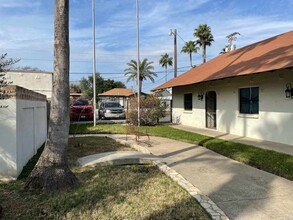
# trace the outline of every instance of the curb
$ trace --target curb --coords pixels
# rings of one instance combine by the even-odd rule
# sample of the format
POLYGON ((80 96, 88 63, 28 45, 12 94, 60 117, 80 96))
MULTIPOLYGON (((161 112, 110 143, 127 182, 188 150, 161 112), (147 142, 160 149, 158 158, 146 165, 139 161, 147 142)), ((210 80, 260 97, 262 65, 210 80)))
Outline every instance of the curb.
MULTIPOLYGON (((200 205, 201 205, 210 216, 214 220, 229 220, 228 216, 207 196, 203 194, 200 190, 193 185, 180 174, 159 160, 155 160, 157 161, 153 161, 153 164, 159 168, 163 172, 178 184, 189 193, 192 197, 196 199, 200 205)), ((146 147, 148 145, 142 142, 138 143, 134 140, 127 140, 127 136, 116 135, 110 134, 87 134, 85 135, 70 135, 70 137, 84 137, 91 136, 106 137, 111 138, 120 143, 126 145, 130 146, 139 151, 143 153, 152 154, 146 147), (146 146, 141 146, 145 144, 146 146)))

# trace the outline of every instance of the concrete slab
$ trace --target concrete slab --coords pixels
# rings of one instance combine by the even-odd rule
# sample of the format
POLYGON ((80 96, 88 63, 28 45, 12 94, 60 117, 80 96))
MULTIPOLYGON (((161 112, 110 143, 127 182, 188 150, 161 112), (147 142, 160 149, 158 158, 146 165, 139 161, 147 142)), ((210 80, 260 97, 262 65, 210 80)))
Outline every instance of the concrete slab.
POLYGON ((293 189, 293 182, 260 170, 251 167, 232 160, 200 146, 196 146, 182 142, 166 140, 155 137, 151 137, 151 142, 161 143, 147 149, 153 154, 162 157, 162 161, 166 163, 171 168, 179 173, 196 187, 210 198, 227 214, 230 219, 292 219, 293 213, 293 201, 292 197, 293 189))
POLYGON ((114 152, 109 152, 91 155, 83 157, 78 159, 78 162, 82 167, 96 165, 121 165, 140 164, 153 164, 153 161, 159 159, 159 157, 149 154, 142 153, 135 151, 112 151, 114 152))

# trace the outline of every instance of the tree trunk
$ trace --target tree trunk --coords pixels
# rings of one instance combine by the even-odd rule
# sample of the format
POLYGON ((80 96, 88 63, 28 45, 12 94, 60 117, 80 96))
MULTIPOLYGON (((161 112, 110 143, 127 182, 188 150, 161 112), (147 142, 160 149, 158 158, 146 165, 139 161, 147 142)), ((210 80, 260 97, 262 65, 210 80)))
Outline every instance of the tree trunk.
POLYGON ((138 87, 139 91, 139 92, 141 96, 142 88, 142 83, 143 79, 141 78, 140 77, 139 84, 139 89, 138 87))
POLYGON ((190 64, 191 70, 193 66, 192 65, 192 53, 189 54, 190 58, 190 64))
POLYGON ((30 189, 55 190, 70 188, 77 184, 77 179, 67 165, 67 155, 68 137, 70 120, 69 119, 69 0, 55 0, 54 35, 54 63, 53 86, 51 105, 51 112, 50 116, 48 136, 44 150, 40 158, 32 172, 28 178, 25 185, 25 189, 30 190, 30 189))
POLYGON ((206 45, 204 42, 202 45, 202 49, 203 63, 207 62, 206 61, 206 45))
POLYGON ((167 67, 165 67, 165 82, 167 82, 167 67))

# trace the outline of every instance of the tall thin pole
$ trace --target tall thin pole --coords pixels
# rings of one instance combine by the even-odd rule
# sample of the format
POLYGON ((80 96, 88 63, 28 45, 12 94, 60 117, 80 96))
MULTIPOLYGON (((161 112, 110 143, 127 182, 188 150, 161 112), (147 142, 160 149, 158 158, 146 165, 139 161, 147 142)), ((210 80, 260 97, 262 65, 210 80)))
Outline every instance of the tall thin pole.
POLYGON ((95 0, 92 0, 92 29, 93 47, 93 101, 94 115, 93 113, 94 119, 94 126, 96 126, 96 58, 95 41, 95 0))
POLYGON ((136 0, 136 20, 137 42, 137 76, 138 90, 137 95, 138 93, 137 105, 137 109, 138 123, 138 127, 140 127, 140 91, 141 87, 140 82, 140 72, 139 68, 140 64, 139 57, 139 7, 138 0, 136 0))
POLYGON ((175 28, 173 33, 174 35, 174 78, 178 77, 177 76, 177 31, 175 28))

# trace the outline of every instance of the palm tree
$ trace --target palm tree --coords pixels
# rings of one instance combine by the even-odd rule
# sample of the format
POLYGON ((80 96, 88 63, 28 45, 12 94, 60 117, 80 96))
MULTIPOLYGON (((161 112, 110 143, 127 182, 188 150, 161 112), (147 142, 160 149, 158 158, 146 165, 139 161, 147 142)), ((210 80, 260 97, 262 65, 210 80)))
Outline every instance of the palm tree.
POLYGON ((69 127, 70 122, 69 119, 69 0, 55 0, 54 7, 55 14, 54 17, 54 72, 52 98, 48 136, 44 150, 39 159, 35 167, 26 181, 25 187, 27 190, 34 189, 40 189, 46 191, 63 189, 72 187, 76 185, 77 179, 68 167, 67 160, 67 151, 69 127))
POLYGON ((165 68, 165 82, 167 82, 167 70, 168 66, 172 66, 173 64, 172 57, 169 57, 169 54, 165 53, 166 54, 161 55, 161 59, 159 60, 159 64, 163 67, 165 68))
POLYGON ((192 53, 197 53, 197 52, 200 48, 196 46, 196 45, 195 41, 187 41, 189 42, 185 42, 185 44, 182 48, 181 52, 186 53, 190 54, 189 55, 190 61, 190 67, 193 68, 192 63, 192 53))
MULTIPOLYGON (((142 87, 142 81, 145 80, 149 79, 154 83, 155 80, 154 80, 153 76, 157 77, 157 75, 154 71, 153 62, 148 60, 146 57, 142 62, 139 62, 139 90, 141 95, 142 87)), ((128 68, 125 69, 125 76, 128 76, 127 82, 129 82, 131 80, 136 80, 137 78, 137 61, 133 60, 132 60, 128 63, 127 64, 128 68)))
POLYGON ((211 32, 211 28, 206 24, 200 24, 195 30, 193 35, 198 38, 196 41, 197 44, 202 47, 202 51, 203 63, 207 62, 206 61, 206 46, 211 46, 211 43, 214 41, 213 36, 211 32))
POLYGON ((225 48, 222 48, 219 54, 219 55, 227 53, 226 50, 227 46, 223 47, 225 48))

